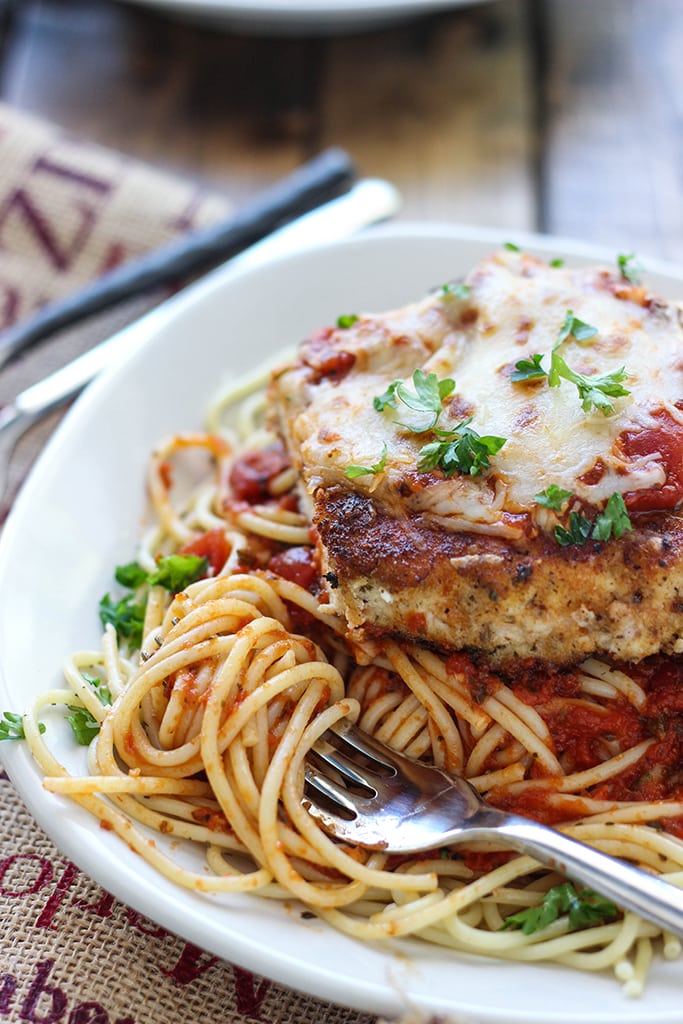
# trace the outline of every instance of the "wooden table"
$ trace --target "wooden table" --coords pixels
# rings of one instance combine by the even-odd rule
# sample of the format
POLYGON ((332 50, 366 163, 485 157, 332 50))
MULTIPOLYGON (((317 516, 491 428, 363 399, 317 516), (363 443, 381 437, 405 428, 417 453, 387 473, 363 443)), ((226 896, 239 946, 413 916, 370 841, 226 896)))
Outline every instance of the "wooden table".
POLYGON ((404 193, 402 218, 456 221, 500 227, 505 238, 515 229, 535 229, 607 244, 615 250, 683 260, 683 63, 680 59, 683 7, 677 0, 501 0, 423 17, 376 31, 325 38, 281 37, 256 38, 184 23, 135 4, 84 0, 6 0, 2 6, 2 99, 44 116, 77 133, 174 171, 215 184, 238 201, 332 142, 349 149, 364 173, 389 177, 404 193))

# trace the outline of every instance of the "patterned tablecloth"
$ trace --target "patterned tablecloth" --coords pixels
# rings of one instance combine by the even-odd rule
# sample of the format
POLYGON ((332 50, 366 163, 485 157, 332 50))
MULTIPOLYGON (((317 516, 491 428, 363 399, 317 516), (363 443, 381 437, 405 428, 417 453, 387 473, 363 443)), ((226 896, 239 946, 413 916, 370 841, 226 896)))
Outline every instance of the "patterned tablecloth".
MULTIPOLYGON (((228 964, 152 924, 93 883, 57 850, 24 808, 7 776, 0 771, 0 1021, 40 1024, 241 1024, 248 1021, 282 1024, 372 1024, 370 1016, 319 1002, 228 964)), ((46 300, 68 293, 101 271, 183 232, 224 216, 230 205, 226 198, 65 135, 57 129, 0 105, 0 329, 27 315, 46 300)), ((47 341, 1 370, 0 402, 6 402, 19 391, 160 300, 158 293, 47 341)), ((54 417, 32 430, 17 450, 12 465, 11 492, 15 490, 54 424, 54 417)))

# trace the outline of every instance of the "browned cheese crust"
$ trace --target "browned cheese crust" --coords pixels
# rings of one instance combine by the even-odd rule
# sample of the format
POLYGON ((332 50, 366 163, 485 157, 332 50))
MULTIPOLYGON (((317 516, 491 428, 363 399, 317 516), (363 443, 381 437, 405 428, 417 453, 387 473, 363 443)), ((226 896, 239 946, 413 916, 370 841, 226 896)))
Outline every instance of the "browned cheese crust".
POLYGON ((657 652, 683 652, 683 520, 678 514, 683 477, 683 348, 680 311, 605 268, 556 270, 525 254, 498 253, 473 270, 459 296, 440 290, 420 303, 394 313, 362 316, 351 326, 323 330, 302 345, 298 361, 273 375, 272 392, 280 429, 300 476, 302 497, 318 531, 320 554, 331 601, 359 640, 387 633, 444 649, 477 651, 496 665, 524 657, 569 664, 594 653, 634 662, 657 652), (415 368, 456 379, 455 391, 444 402, 439 427, 451 429, 470 415, 479 434, 504 436, 507 442, 483 473, 473 476, 417 471, 419 451, 435 435, 409 432, 401 425, 407 410, 375 409, 372 400, 398 378, 410 383, 415 368), (543 352, 545 368, 568 309, 599 330, 588 344, 566 338, 561 351, 567 363, 590 377, 626 366, 628 395, 614 399, 612 412, 584 408, 571 381, 550 389, 546 379, 521 384, 510 380, 516 361, 543 352), (556 533, 573 511, 594 522, 614 493, 625 499, 633 528, 619 537, 561 546, 556 533), (534 496, 554 484, 573 495, 554 511, 540 506, 534 496), (349 479, 349 465, 377 466, 384 452, 383 467, 349 479))

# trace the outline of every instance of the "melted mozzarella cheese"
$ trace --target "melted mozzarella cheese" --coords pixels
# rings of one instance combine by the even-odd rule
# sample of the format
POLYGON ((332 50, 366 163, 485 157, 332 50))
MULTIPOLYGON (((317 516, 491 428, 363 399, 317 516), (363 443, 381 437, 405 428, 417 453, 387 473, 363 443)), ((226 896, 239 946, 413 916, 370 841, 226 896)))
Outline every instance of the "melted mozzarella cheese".
POLYGON ((336 333, 333 344, 355 355, 354 369, 340 380, 323 379, 306 385, 289 428, 299 451, 308 490, 338 482, 366 491, 399 516, 407 510, 433 517, 441 526, 514 536, 519 529, 509 516, 530 511, 542 527, 543 517, 533 497, 554 484, 599 507, 611 495, 662 486, 666 476, 659 453, 625 460, 617 442, 621 435, 659 427, 655 415, 663 410, 683 424, 683 416, 675 404, 683 398, 683 340, 678 307, 644 299, 644 291, 621 286, 618 276, 603 270, 570 270, 551 268, 528 256, 505 251, 480 264, 468 278, 470 292, 466 301, 441 293, 397 313, 363 318, 352 329, 336 333), (416 366, 456 380, 455 391, 444 403, 438 426, 448 430, 471 415, 471 428, 482 434, 507 438, 485 475, 442 478, 439 473, 417 473, 418 451, 433 435, 411 433, 402 426, 413 415, 404 405, 378 413, 372 402, 397 377, 410 382, 416 366), (549 370, 551 354, 568 311, 597 329, 595 336, 580 344, 570 336, 558 350, 572 371, 590 376, 611 373, 625 366, 628 396, 612 398, 614 413, 584 412, 576 385, 563 379, 559 387, 550 388, 547 381, 514 383, 509 379, 518 361, 542 353, 544 369, 549 370), (344 473, 348 465, 374 466, 386 449, 386 471, 356 477, 351 485, 344 473))
POLYGON ((636 431, 657 425, 652 413, 665 407, 677 420, 682 416, 673 404, 683 396, 681 365, 683 340, 677 316, 673 312, 650 314, 647 309, 616 298, 609 291, 581 288, 582 274, 563 272, 559 287, 551 288, 556 270, 549 270, 540 277, 521 278, 496 265, 477 292, 476 299, 492 318, 478 321, 468 336, 469 344, 452 351, 444 347, 433 359, 434 368, 456 378, 458 394, 471 401, 475 409, 472 426, 480 433, 507 437, 506 444, 495 460, 495 470, 508 484, 509 507, 523 509, 533 504, 533 496, 553 483, 599 505, 613 492, 627 492, 663 484, 664 471, 656 455, 627 466, 614 450, 614 442, 625 431, 636 431), (560 353, 571 369, 589 376, 607 374, 624 367, 629 375, 623 385, 631 394, 611 400, 615 413, 606 416, 599 410, 584 411, 576 385, 563 379, 559 387, 551 388, 546 382, 512 383, 509 374, 517 361, 542 352, 544 369, 549 369, 552 351, 568 309, 599 332, 582 345, 570 337, 560 348, 560 353), (600 459, 606 469, 600 481, 590 484, 581 482, 600 459), (516 326, 523 319, 532 321, 522 345, 517 338, 516 326))

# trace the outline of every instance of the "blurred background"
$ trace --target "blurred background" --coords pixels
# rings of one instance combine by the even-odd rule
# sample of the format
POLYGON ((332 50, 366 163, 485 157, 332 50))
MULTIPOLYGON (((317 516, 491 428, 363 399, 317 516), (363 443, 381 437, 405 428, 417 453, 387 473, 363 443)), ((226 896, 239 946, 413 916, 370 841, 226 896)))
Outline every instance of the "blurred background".
POLYGON ((498 0, 460 5, 437 0, 395 4, 312 0, 230 3, 219 0, 94 0, 7 0, 2 4, 1 69, 2 99, 17 109, 39 115, 76 134, 213 188, 238 203, 327 145, 345 146, 364 174, 388 177, 404 194, 403 219, 447 220, 512 229, 533 229, 603 243, 615 249, 674 260, 683 258, 683 61, 683 7, 678 0, 498 0))

